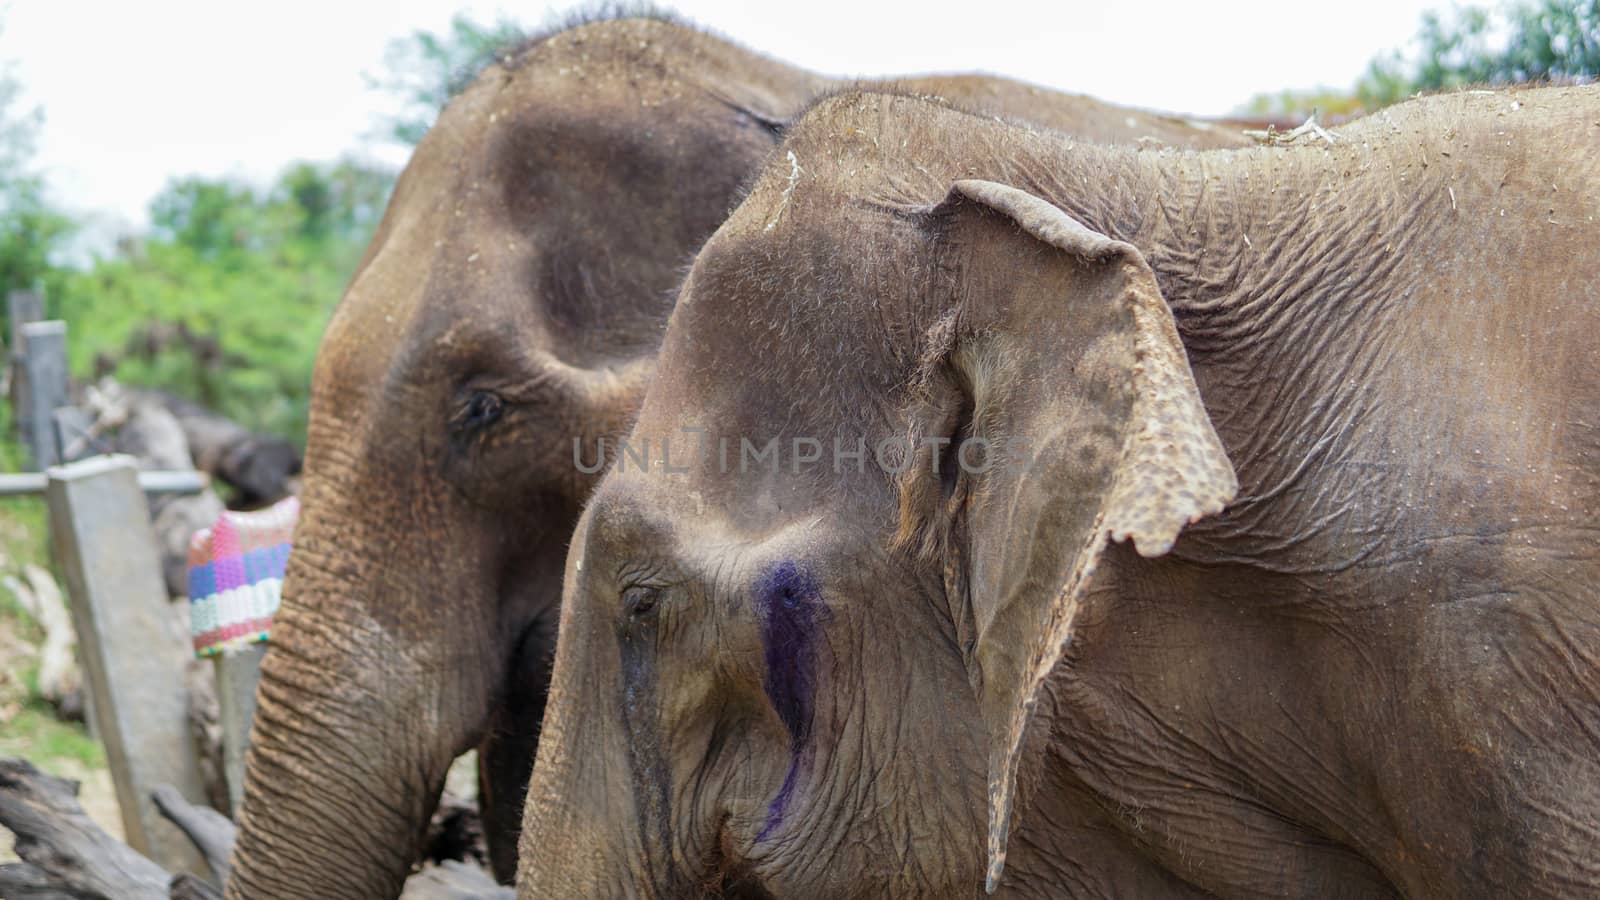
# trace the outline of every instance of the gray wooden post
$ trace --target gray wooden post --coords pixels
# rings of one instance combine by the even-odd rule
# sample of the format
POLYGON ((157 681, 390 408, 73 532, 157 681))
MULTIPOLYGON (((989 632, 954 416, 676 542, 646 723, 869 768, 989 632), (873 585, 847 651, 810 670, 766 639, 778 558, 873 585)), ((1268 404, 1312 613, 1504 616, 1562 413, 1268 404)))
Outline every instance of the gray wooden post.
POLYGON ((24 356, 23 325, 43 319, 43 298, 38 292, 13 290, 7 296, 9 327, 9 357, 7 361, 11 377, 11 399, 13 414, 13 422, 19 434, 26 436, 30 418, 23 365, 24 356))
POLYGON ((150 797, 157 784, 170 783, 192 802, 203 802, 206 794, 188 726, 185 664, 192 653, 170 610, 144 495, 140 488, 134 459, 129 456, 104 456, 50 469, 47 494, 54 547, 65 574, 86 682, 116 788, 128 843, 169 870, 206 874, 205 863, 187 839, 160 815, 150 797))
POLYGON ((66 323, 61 321, 47 321, 25 324, 21 329, 28 417, 25 434, 35 469, 42 471, 58 462, 59 454, 54 412, 68 402, 68 380, 66 346, 66 323))
POLYGON ((228 650, 213 658, 219 706, 219 724, 222 731, 225 774, 232 817, 237 818, 242 805, 245 760, 251 724, 255 710, 255 692, 266 643, 256 643, 237 650, 228 650))
POLYGON ((43 296, 36 291, 13 290, 7 296, 10 333, 10 347, 13 354, 20 354, 22 346, 21 330, 24 325, 43 319, 43 296))
MULTIPOLYGON (((162 471, 141 470, 138 474, 138 482, 142 490, 148 495, 178 494, 183 495, 199 494, 209 486, 209 479, 205 474, 196 470, 162 471)), ((0 477, 0 497, 42 495, 47 492, 49 479, 45 473, 2 473, 0 477)))

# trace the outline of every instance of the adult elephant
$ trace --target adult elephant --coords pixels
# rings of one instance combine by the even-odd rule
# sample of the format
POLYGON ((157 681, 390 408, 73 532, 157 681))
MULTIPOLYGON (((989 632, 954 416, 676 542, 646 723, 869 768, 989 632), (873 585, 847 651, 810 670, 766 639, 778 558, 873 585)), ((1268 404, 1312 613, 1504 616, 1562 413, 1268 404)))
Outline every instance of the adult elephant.
POLYGON ((685 283, 629 446, 654 448, 648 469, 626 459, 605 476, 579 523, 569 555, 554 676, 522 834, 521 896, 973 896, 985 882, 1014 896, 1572 897, 1600 895, 1600 543, 1600 279, 1600 87, 1457 93, 1411 102, 1350 126, 1335 143, 1211 153, 1141 153, 1042 136, 903 96, 852 92, 823 102, 796 125, 750 195, 699 253, 685 283))
MULTIPOLYGON (((622 435, 642 396, 682 267, 735 203, 741 187, 773 150, 786 119, 834 83, 666 21, 634 19, 590 23, 538 38, 483 74, 450 105, 416 151, 320 349, 314 380, 301 524, 259 691, 230 897, 393 896, 408 870, 452 759, 478 746, 486 829, 496 872, 509 881, 554 641, 561 568, 572 527, 596 477, 575 466, 574 437, 581 440, 585 470, 600 439, 622 435)), ((910 79, 908 89, 1102 139, 1208 145, 1237 143, 1229 132, 983 77, 910 79)))

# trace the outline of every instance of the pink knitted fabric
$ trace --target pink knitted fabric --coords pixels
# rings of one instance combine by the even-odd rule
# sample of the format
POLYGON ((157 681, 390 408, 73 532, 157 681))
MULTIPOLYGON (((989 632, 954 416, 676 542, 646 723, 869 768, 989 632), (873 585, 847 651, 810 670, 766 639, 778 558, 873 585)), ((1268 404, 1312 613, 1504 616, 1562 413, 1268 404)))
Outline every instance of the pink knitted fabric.
POLYGON ((191 539, 189 557, 189 589, 193 643, 198 656, 209 656, 267 639, 272 617, 278 607, 292 532, 299 513, 299 501, 292 496, 268 508, 249 512, 225 511, 211 528, 198 531, 191 539))

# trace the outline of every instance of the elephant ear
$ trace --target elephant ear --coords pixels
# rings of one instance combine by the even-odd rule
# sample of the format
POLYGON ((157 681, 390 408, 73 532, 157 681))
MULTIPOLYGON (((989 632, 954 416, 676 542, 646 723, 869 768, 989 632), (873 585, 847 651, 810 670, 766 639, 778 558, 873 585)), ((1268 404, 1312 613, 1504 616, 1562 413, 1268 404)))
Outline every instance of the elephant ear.
POLYGON ((989 733, 989 813, 987 890, 994 892, 1003 869, 1022 739, 1042 684, 1063 654, 1081 598, 1109 539, 1131 540, 1142 557, 1166 554, 1185 525, 1221 511, 1237 492, 1236 476, 1203 406, 1172 317, 1150 268, 1137 248, 1089 229, 1055 206, 1018 189, 987 181, 963 180, 933 212, 957 258, 960 321, 944 362, 969 411, 967 433, 991 447, 987 472, 964 471, 964 497, 953 498, 963 522, 950 542, 952 554, 963 560, 971 640, 967 659, 989 733))

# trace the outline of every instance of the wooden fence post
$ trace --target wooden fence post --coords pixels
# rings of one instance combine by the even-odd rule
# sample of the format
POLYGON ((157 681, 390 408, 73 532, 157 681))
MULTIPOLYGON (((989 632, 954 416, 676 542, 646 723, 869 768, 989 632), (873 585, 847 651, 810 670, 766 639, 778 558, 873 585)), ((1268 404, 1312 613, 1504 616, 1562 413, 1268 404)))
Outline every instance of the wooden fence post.
POLYGON ((213 658, 223 744, 224 767, 231 812, 236 820, 242 805, 244 772, 249 733, 255 710, 256 686, 266 648, 266 643, 255 643, 241 648, 227 650, 213 658))
POLYGON ((25 351, 22 327, 43 318, 43 298, 38 292, 14 290, 7 295, 7 304, 9 324, 9 357, 7 362, 10 372, 11 403, 13 412, 13 422, 20 435, 27 435, 30 416, 23 364, 25 351))
POLYGON ((150 797, 157 784, 170 783, 192 802, 204 802, 205 791, 188 724, 185 665, 192 653, 170 610, 145 498, 131 456, 104 456, 50 469, 47 493, 54 547, 65 574, 88 692, 94 697, 94 712, 115 783, 128 843, 170 871, 206 872, 204 861, 181 832, 162 818, 150 797))
POLYGON ((25 434, 35 469, 42 472, 60 459, 54 411, 68 403, 68 380, 66 346, 67 323, 60 321, 45 321, 26 324, 21 329, 25 377, 24 392, 28 413, 25 434))
POLYGON ((8 294, 8 314, 10 333, 9 337, 11 352, 15 356, 22 352, 21 330, 24 325, 43 319, 43 296, 36 291, 14 290, 8 294))

